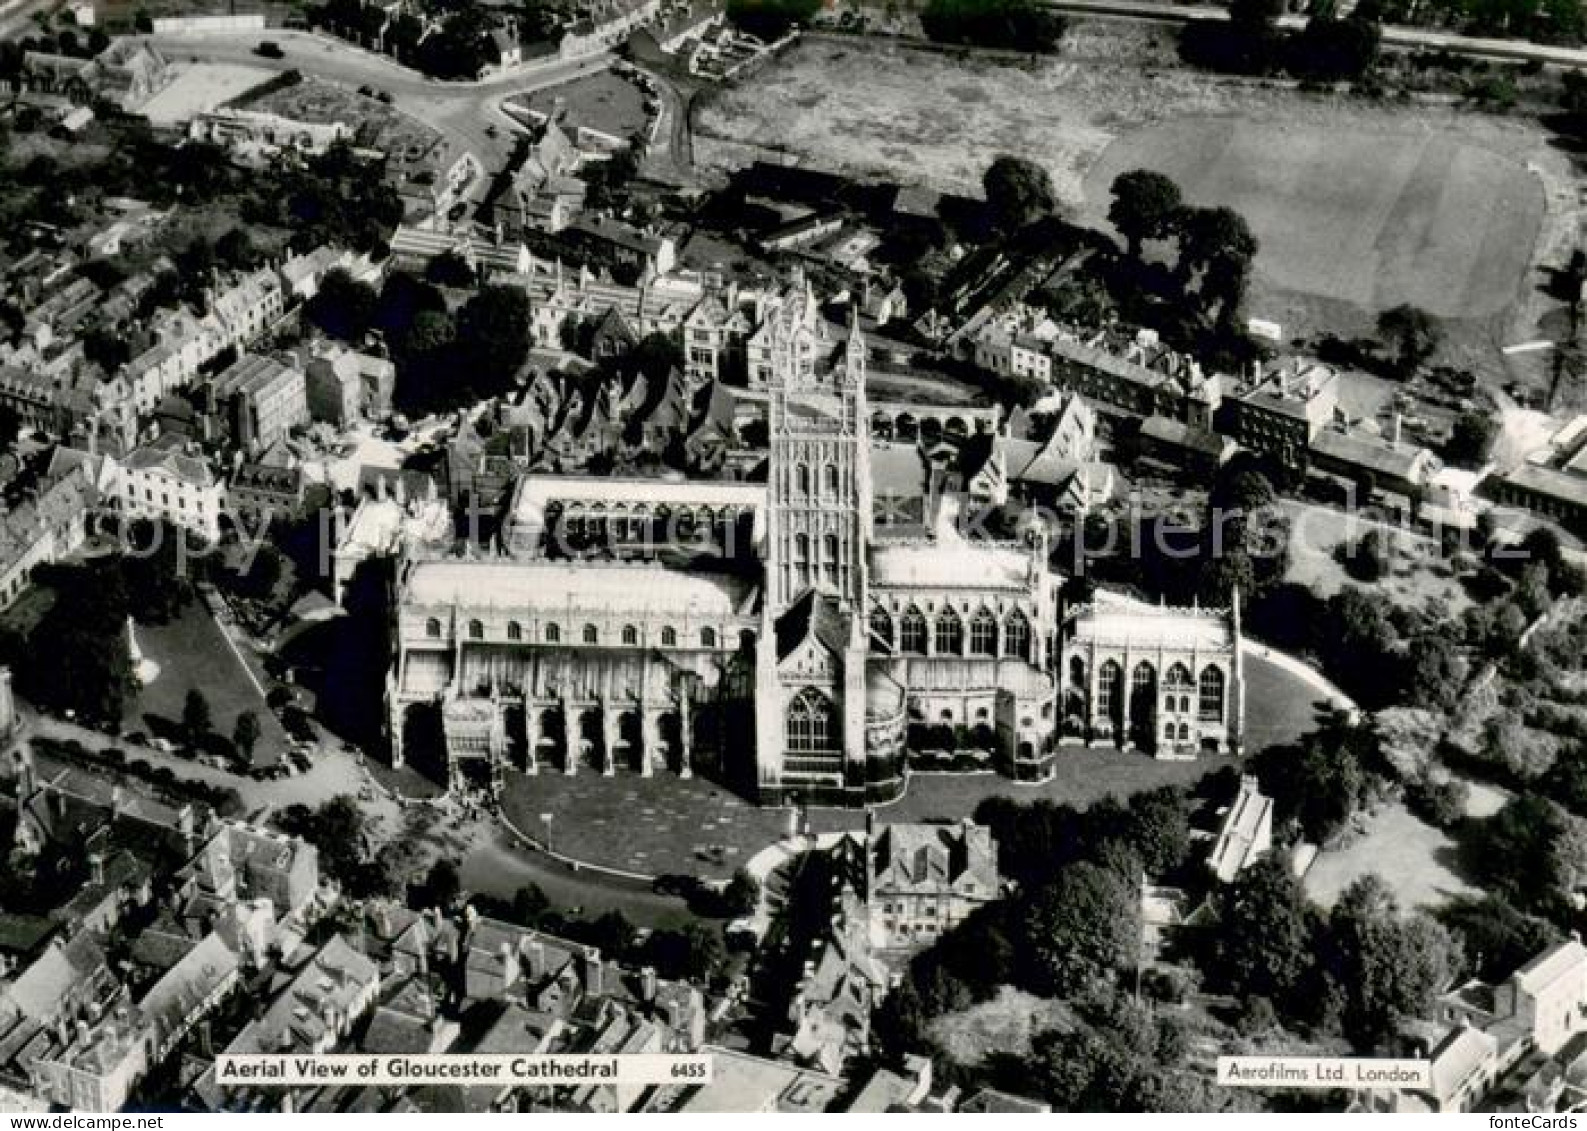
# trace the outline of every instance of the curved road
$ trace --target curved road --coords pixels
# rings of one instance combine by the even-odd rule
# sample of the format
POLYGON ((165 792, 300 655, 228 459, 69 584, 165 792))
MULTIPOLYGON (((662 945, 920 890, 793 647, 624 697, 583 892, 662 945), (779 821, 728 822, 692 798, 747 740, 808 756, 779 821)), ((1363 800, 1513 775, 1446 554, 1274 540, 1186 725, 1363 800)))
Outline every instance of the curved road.
POLYGON ((170 59, 240 65, 278 72, 295 69, 308 76, 352 89, 367 86, 391 93, 393 105, 419 121, 455 139, 475 154, 489 176, 505 164, 520 128, 498 108, 503 99, 557 85, 609 67, 613 57, 605 52, 578 58, 537 60, 475 82, 442 82, 424 76, 385 57, 329 37, 308 32, 274 28, 258 33, 163 34, 145 37, 170 59), (260 40, 270 40, 284 49, 282 59, 266 59, 253 53, 260 40))
MULTIPOLYGON (((470 890, 510 900, 523 885, 537 884, 557 909, 565 912, 578 908, 591 917, 615 909, 642 927, 678 927, 694 919, 683 900, 657 893, 645 884, 589 871, 576 871, 542 854, 516 844, 500 822, 492 822, 489 839, 476 840, 457 863, 463 885, 470 890)), ((258 781, 147 747, 131 747, 91 729, 38 713, 28 706, 18 705, 26 727, 23 735, 41 735, 62 740, 74 739, 93 749, 119 745, 132 758, 169 768, 180 778, 236 789, 250 814, 297 803, 315 805, 341 794, 357 795, 370 781, 353 756, 338 750, 322 748, 314 757, 309 773, 272 781, 258 781)), ((377 787, 373 799, 359 801, 362 810, 392 828, 401 828, 401 807, 392 797, 377 787)))

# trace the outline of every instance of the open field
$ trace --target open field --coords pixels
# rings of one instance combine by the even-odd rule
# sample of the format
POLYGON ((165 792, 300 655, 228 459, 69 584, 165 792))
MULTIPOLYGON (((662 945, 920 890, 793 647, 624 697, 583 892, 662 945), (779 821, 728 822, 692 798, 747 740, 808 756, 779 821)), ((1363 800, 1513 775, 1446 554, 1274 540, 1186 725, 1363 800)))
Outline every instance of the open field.
POLYGON ((1443 833, 1412 815, 1399 802, 1382 806, 1375 814, 1359 818, 1366 828, 1346 847, 1321 852, 1306 873, 1302 884, 1309 895, 1323 907, 1331 907, 1349 884, 1363 875, 1374 872, 1382 878, 1404 908, 1437 906, 1454 896, 1472 893, 1473 888, 1448 868, 1448 862, 1457 851, 1453 841, 1443 833))
POLYGON ((211 110, 272 78, 271 70, 246 65, 211 63, 194 63, 184 67, 172 83, 159 91, 138 109, 154 126, 171 126, 184 124, 196 114, 211 110))
POLYGON ((1193 204, 1230 206, 1246 217, 1259 241, 1258 272, 1271 285, 1375 310, 1409 302, 1442 317, 1479 317, 1502 311, 1513 299, 1529 264, 1545 200, 1537 178, 1516 163, 1443 132, 1390 129, 1346 131, 1333 126, 1224 117, 1178 120, 1131 132, 1107 148, 1084 180, 1088 206, 1105 209, 1114 177, 1133 168, 1149 168, 1173 177, 1193 204))
POLYGON ((1376 523, 1366 518, 1315 504, 1286 501, 1283 509, 1291 520, 1290 563, 1284 579, 1306 586, 1321 597, 1328 597, 1350 584, 1383 595, 1394 605, 1407 608, 1429 608, 1439 618, 1459 615, 1472 604, 1470 596, 1441 556, 1439 546, 1432 539, 1413 531, 1376 523), (1341 547, 1354 544, 1371 529, 1387 534, 1396 549, 1393 572, 1369 585, 1351 578, 1337 556, 1341 547))
POLYGON ((642 91, 629 80, 609 71, 579 77, 565 84, 539 90, 518 101, 537 111, 554 116, 561 112, 565 128, 587 127, 620 138, 626 138, 645 127, 647 119, 642 91))
POLYGON ((1571 159, 1536 121, 1435 103, 1377 103, 1344 95, 1299 92, 1286 84, 1207 75, 1178 65, 1171 31, 1076 20, 1059 58, 1009 64, 873 41, 856 44, 810 38, 696 111, 695 153, 703 164, 728 168, 759 158, 926 183, 937 189, 979 195, 981 171, 1001 152, 1019 153, 1044 165, 1068 214, 1103 227, 1112 174, 1128 165, 1156 164, 1184 178, 1188 195, 1195 201, 1229 203, 1245 211, 1263 244, 1248 306, 1251 315, 1277 320, 1292 339, 1326 331, 1349 337, 1372 334, 1376 310, 1408 299, 1451 317, 1440 359, 1500 379, 1539 382, 1537 357, 1504 358, 1497 347, 1538 336, 1556 303, 1536 293, 1535 256, 1562 263, 1574 236, 1580 206, 1571 159))

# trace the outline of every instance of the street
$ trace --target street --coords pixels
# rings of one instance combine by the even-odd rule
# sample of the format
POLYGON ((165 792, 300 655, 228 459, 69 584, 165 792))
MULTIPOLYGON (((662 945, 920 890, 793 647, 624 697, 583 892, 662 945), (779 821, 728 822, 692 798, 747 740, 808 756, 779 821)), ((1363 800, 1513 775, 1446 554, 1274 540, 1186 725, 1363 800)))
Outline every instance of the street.
MULTIPOLYGON (((538 884, 558 910, 566 912, 578 907, 592 916, 616 909, 642 927, 679 927, 692 919, 685 902, 677 897, 655 893, 646 885, 589 871, 575 871, 538 852, 517 844, 498 820, 486 819, 458 823, 453 830, 468 839, 468 848, 457 861, 464 885, 470 890, 510 900, 525 884, 538 884)), ((130 747, 96 731, 22 708, 26 734, 76 741, 95 749, 118 745, 131 757, 172 770, 179 778, 232 788, 242 797, 245 810, 252 818, 294 804, 315 806, 344 793, 358 798, 361 811, 379 822, 388 835, 402 835, 405 806, 373 782, 355 755, 324 746, 314 754, 309 772, 277 780, 259 781, 148 747, 130 747)), ((434 835, 445 835, 439 824, 434 835)))
MULTIPOLYGON (((1411 27, 1385 25, 1382 30, 1382 45, 1389 47, 1446 51, 1470 57, 1518 61, 1533 61, 1568 67, 1587 66, 1587 49, 1552 46, 1517 40, 1475 37, 1411 27)), ((1153 0, 1044 0, 1047 7, 1076 14, 1169 23, 1186 23, 1198 19, 1226 19, 1228 11, 1222 6, 1177 4, 1153 0)), ((1305 26, 1308 16, 1284 15, 1277 22, 1286 30, 1299 30, 1305 26)))
POLYGON ((449 136, 475 154, 489 177, 505 165, 520 129, 499 107, 502 100, 557 85, 609 67, 613 57, 607 52, 574 59, 539 60, 475 82, 442 82, 428 78, 385 57, 332 38, 307 32, 272 28, 258 34, 164 34, 147 38, 172 61, 227 63, 277 71, 292 70, 351 89, 367 86, 390 94, 396 107, 421 122, 449 136), (269 59, 254 54, 254 48, 266 38, 283 48, 283 58, 269 59))

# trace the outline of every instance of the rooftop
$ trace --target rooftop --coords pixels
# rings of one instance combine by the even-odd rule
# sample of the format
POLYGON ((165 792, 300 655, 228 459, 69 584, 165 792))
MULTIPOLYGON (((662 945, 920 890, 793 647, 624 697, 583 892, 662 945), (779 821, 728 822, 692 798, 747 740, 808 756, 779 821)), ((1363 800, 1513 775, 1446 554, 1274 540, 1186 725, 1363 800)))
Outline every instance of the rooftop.
POLYGON ((659 565, 544 561, 473 561, 453 559, 414 564, 406 579, 404 598, 407 605, 428 608, 468 608, 547 609, 571 608, 650 612, 660 607, 702 615, 729 617, 750 613, 756 586, 732 575, 675 571, 659 565))

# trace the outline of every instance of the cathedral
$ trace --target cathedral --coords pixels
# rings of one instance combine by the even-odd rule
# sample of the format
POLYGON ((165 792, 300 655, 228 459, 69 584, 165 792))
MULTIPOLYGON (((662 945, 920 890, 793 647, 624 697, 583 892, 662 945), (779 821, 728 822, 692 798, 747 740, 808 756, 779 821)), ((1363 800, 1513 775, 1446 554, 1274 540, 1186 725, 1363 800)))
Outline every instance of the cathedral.
POLYGON ((960 533, 953 494, 935 500, 924 522, 896 525, 876 506, 864 341, 857 328, 834 346, 811 298, 783 306, 770 330, 772 364, 766 392, 769 457, 766 483, 525 476, 513 494, 498 545, 489 556, 438 558, 422 552, 400 558, 395 576, 394 661, 387 680, 386 707, 392 756, 399 764, 422 746, 443 763, 451 783, 498 789, 504 772, 690 775, 700 770, 767 803, 861 805, 896 798, 905 788, 907 740, 928 731, 992 751, 996 768, 1019 781, 1049 778, 1066 745, 1105 743, 1168 758, 1240 750, 1243 692, 1238 610, 1166 609, 1116 598, 1065 611, 1041 524, 1016 541, 994 542, 960 533), (599 557, 567 552, 572 544, 608 547, 599 557))

